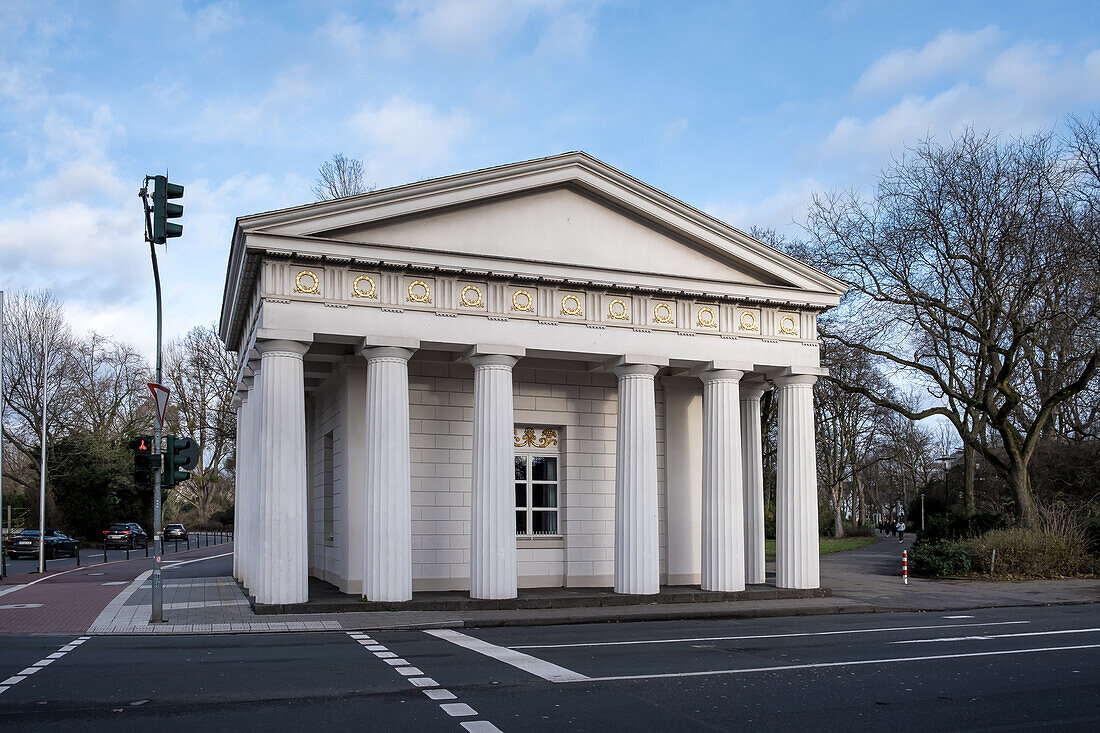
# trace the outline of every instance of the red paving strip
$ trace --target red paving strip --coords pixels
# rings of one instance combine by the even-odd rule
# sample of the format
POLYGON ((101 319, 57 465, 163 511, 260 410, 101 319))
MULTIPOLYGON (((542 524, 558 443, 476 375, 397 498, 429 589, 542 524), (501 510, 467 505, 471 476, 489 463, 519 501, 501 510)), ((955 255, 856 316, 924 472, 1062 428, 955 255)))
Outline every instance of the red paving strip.
MULTIPOLYGON (((0 633, 84 633, 109 603, 143 572, 153 567, 153 558, 101 563, 44 575, 29 573, 6 577, 3 587, 43 579, 38 583, 0 596, 0 633), (2 608, 6 606, 42 604, 31 608, 2 608), (103 585, 110 582, 119 583, 114 585, 103 585)), ((173 553, 167 563, 222 554, 232 547, 229 543, 194 550, 173 553)))

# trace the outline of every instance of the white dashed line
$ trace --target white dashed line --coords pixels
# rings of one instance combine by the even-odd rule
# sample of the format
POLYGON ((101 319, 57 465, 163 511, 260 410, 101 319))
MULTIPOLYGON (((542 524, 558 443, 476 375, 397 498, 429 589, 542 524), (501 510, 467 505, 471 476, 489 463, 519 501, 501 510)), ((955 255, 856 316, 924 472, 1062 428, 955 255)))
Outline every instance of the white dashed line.
POLYGON ((461 723, 461 726, 472 733, 502 733, 499 728, 487 721, 470 721, 461 723))
POLYGON ((478 713, 472 707, 464 703, 446 703, 440 704, 440 708, 450 716, 455 717, 475 716, 478 713))
POLYGON ((456 695, 448 690, 441 688, 436 689, 428 689, 423 691, 431 700, 451 700, 456 699, 456 695))
POLYGON ((10 677, 0 682, 0 694, 4 693, 13 686, 41 670, 58 659, 62 657, 77 646, 87 641, 91 637, 81 637, 61 647, 58 651, 51 654, 45 658, 24 669, 17 674, 10 677))
POLYGON ((407 680, 416 687, 435 687, 439 685, 434 679, 427 677, 414 677, 407 680))
POLYGON ((409 666, 409 662, 407 660, 400 658, 394 658, 392 659, 388 659, 382 660, 386 663, 392 666, 409 666))
POLYGON ((418 668, 410 666, 406 667, 397 667, 395 668, 398 673, 404 676, 423 675, 423 672, 418 668))

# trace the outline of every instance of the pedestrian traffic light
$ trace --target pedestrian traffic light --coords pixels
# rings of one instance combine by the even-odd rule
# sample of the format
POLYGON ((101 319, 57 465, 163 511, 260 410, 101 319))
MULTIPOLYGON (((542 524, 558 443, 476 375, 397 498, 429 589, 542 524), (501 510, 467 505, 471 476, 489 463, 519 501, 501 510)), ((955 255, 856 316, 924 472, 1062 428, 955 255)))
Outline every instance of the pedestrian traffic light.
POLYGON ((152 483, 152 472, 160 466, 160 453, 154 451, 153 437, 146 435, 139 435, 130 442, 129 446, 134 452, 134 484, 139 487, 149 487, 152 483))
POLYGON ((162 485, 167 488, 192 478, 190 471, 198 464, 200 452, 197 442, 190 438, 167 435, 166 442, 165 472, 163 478, 162 485))
POLYGON ((167 177, 159 175, 154 177, 153 208, 153 231, 152 238, 154 243, 164 244, 167 238, 181 237, 183 229, 181 224, 171 223, 166 220, 183 216, 183 205, 168 203, 168 199, 179 199, 185 194, 183 185, 169 183, 167 177))

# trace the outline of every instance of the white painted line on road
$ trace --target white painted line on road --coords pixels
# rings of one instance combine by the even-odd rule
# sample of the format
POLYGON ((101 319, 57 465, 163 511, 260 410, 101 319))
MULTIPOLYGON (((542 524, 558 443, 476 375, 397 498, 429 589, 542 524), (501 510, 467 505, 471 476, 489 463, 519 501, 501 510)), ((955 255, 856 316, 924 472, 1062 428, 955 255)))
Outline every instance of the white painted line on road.
POLYGON ((456 695, 448 690, 441 688, 436 689, 429 689, 422 692, 432 700, 447 700, 456 699, 456 695))
POLYGON ((560 666, 508 648, 495 645, 450 629, 434 629, 424 631, 428 634, 513 666, 552 682, 581 681, 589 679, 585 676, 560 666))
POLYGON ((376 652, 381 651, 387 651, 387 649, 384 645, 373 644, 369 645, 365 645, 365 647, 368 651, 372 651, 376 652))
POLYGON ((7 610, 28 609, 41 607, 44 604, 38 603, 28 603, 26 604, 10 604, 0 605, 0 610, 7 610))
POLYGON ((450 716, 457 717, 473 716, 479 714, 472 707, 465 703, 446 703, 440 704, 440 708, 450 716))
POLYGON ((427 677, 412 677, 407 679, 410 683, 417 687, 435 687, 439 684, 434 679, 427 677))
POLYGON ((233 552, 228 552, 217 555, 183 561, 175 562, 168 564, 163 567, 164 570, 171 570, 185 565, 229 556, 233 555, 233 552))
POLYGON ((388 659, 398 657, 395 653, 388 651, 377 651, 373 653, 377 658, 388 659))
POLYGON ((945 619, 966 619, 975 618, 975 616, 971 615, 951 615, 942 617, 945 619))
POLYGON ((391 666, 407 666, 410 664, 407 660, 400 658, 391 658, 383 660, 385 663, 391 666))
POLYGON ((1100 644, 1038 648, 1015 650, 1007 650, 912 657, 907 657, 804 664, 749 668, 656 674, 592 677, 585 680, 568 680, 572 682, 588 681, 592 682, 625 681, 732 675, 840 667, 890 664, 914 662, 996 656, 1006 656, 1036 653, 1080 650, 1100 648, 1100 644))
POLYGON ((490 722, 486 721, 469 721, 461 723, 461 726, 472 733, 502 733, 502 731, 490 722))
POLYGON ((41 670, 49 664, 63 657, 77 645, 86 641, 91 637, 82 637, 61 647, 58 651, 51 654, 27 668, 12 676, 0 682, 0 694, 4 693, 13 686, 41 670))
POLYGON ((102 583, 100 584, 104 586, 125 585, 131 581, 110 581, 102 583))
POLYGON ((859 629, 836 631, 808 632, 757 635, 725 636, 640 640, 536 645, 515 645, 507 648, 512 649, 545 649, 636 645, 746 640, 807 637, 875 633, 920 630, 1029 624, 1031 621, 1008 621, 967 624, 955 624, 859 629))
POLYGON ((81 569, 85 569, 90 566, 85 566, 84 568, 78 567, 73 568, 46 576, 27 583, 0 589, 0 596, 17 591, 35 584, 61 576, 81 569))
POLYGON ((406 677, 410 676, 423 675, 424 673, 420 669, 416 667, 409 666, 407 667, 399 667, 395 668, 398 673, 406 677))
POLYGON ((1011 634, 980 635, 960 637, 949 637, 926 639, 916 639, 890 642, 894 644, 904 644, 950 642, 1011 638, 1069 634, 1092 633, 1100 632, 1100 628, 1086 628, 1084 629, 1052 630, 1053 631, 1030 632, 1011 634))

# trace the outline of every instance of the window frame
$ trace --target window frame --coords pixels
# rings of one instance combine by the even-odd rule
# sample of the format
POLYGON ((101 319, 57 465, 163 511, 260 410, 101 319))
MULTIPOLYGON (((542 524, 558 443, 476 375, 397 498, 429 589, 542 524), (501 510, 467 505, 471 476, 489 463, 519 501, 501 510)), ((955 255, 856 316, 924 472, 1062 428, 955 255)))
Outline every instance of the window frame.
POLYGON ((517 448, 514 453, 514 459, 524 459, 525 477, 523 481, 513 475, 514 489, 523 482, 525 489, 526 504, 522 507, 517 504, 515 510, 517 517, 520 511, 526 512, 526 532, 522 533, 516 530, 516 539, 521 540, 556 539, 562 538, 562 476, 561 455, 556 451, 521 451, 517 448), (553 458, 555 462, 555 480, 534 480, 533 475, 533 458, 553 458), (553 486, 555 491, 555 507, 534 507, 533 502, 534 486, 553 486), (555 533, 533 533, 535 513, 556 514, 555 533))

